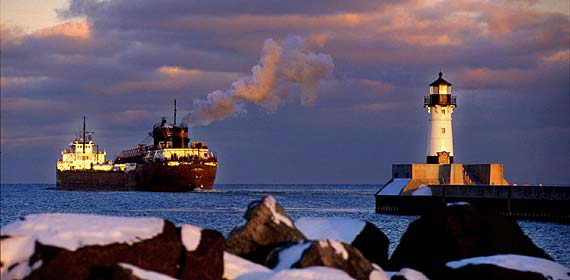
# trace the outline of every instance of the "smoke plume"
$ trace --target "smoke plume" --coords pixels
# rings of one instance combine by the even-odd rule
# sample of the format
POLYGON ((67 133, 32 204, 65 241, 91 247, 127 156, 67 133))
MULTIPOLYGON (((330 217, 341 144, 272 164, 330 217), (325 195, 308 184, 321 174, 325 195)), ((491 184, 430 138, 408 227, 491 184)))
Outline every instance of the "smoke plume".
POLYGON ((289 36, 281 47, 271 39, 267 39, 264 43, 259 63, 252 68, 250 76, 244 77, 232 83, 231 88, 225 91, 217 90, 207 95, 206 99, 195 99, 190 113, 182 120, 190 126, 201 125, 207 125, 216 120, 220 120, 230 116, 245 114, 245 103, 250 102, 261 106, 272 112, 292 95, 300 92, 301 104, 310 104, 317 99, 317 89, 320 82, 331 76, 334 66, 332 59, 329 55, 320 53, 316 54, 308 52, 304 49, 304 39, 298 36, 289 36))

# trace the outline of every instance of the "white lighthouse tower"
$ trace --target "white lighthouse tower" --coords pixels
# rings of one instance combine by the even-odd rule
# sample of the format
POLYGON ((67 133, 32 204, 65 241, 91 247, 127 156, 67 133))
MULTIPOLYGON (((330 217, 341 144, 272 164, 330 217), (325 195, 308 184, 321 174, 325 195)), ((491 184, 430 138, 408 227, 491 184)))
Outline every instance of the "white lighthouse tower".
POLYGON ((443 75, 440 71, 438 79, 429 85, 429 95, 424 97, 424 106, 427 110, 429 117, 428 139, 427 146, 427 164, 446 164, 453 163, 454 152, 453 148, 452 125, 452 114, 456 106, 456 97, 452 95, 452 84, 442 78, 443 75))

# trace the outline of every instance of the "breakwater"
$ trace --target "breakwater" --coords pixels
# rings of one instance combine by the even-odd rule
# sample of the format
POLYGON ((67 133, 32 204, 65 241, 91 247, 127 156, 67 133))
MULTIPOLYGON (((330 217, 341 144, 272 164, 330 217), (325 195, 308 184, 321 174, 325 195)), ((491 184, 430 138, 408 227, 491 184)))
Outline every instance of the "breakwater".
POLYGON ((476 186, 454 185, 427 185, 422 190, 405 195, 381 195, 380 191, 375 195, 376 207, 376 213, 382 213, 412 215, 421 214, 434 209, 444 207, 449 203, 468 202, 478 207, 497 212, 502 215, 517 218, 533 220, 553 221, 566 223, 570 223, 570 186, 512 186, 480 185, 476 186))

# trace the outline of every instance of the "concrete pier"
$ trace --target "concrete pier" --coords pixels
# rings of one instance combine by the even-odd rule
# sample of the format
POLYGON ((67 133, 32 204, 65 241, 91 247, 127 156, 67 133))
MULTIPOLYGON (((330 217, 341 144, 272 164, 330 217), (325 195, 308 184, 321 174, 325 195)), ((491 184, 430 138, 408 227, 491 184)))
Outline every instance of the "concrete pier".
POLYGON ((381 190, 375 195, 376 203, 376 213, 411 215, 419 215, 447 205, 451 203, 466 202, 481 208, 497 212, 502 215, 523 219, 551 221, 566 223, 570 223, 570 186, 535 186, 487 185, 468 186, 462 185, 427 185, 420 188, 409 195, 380 195, 381 190))

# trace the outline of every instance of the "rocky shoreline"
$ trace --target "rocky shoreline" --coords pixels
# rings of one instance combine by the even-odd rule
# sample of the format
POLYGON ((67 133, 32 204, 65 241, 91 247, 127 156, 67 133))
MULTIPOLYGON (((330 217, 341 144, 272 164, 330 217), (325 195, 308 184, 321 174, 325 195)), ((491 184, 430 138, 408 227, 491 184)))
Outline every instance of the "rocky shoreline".
POLYGON ((570 279, 570 269, 558 264, 526 236, 514 220, 483 211, 465 203, 448 204, 445 208, 435 210, 420 217, 409 225, 392 256, 388 257, 389 238, 372 223, 342 218, 302 218, 294 222, 272 196, 248 204, 243 223, 235 227, 226 239, 219 231, 188 225, 177 225, 159 218, 133 218, 59 213, 30 215, 4 227, 1 232, 1 279, 240 279, 496 279, 570 279))

